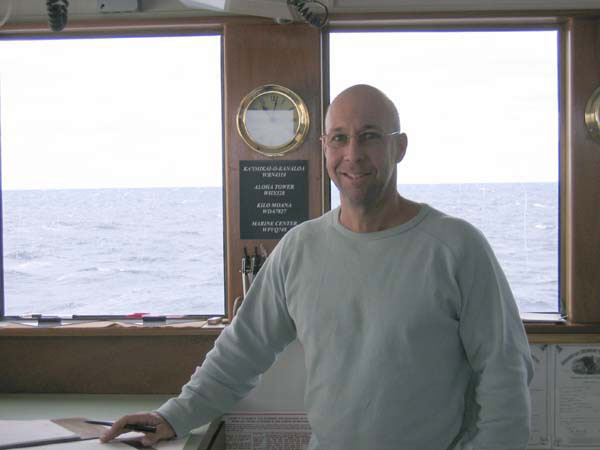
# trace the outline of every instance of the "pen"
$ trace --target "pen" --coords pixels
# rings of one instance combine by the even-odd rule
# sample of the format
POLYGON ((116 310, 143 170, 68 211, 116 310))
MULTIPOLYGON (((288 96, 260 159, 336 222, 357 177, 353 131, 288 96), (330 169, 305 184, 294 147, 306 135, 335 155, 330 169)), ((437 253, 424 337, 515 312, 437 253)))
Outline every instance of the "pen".
MULTIPOLYGON (((149 432, 156 433, 156 427, 151 425, 131 424, 127 424, 123 427, 135 431, 145 432, 149 432)), ((84 422, 91 424, 103 425, 107 426, 111 426, 114 424, 113 422, 103 421, 87 420, 84 422)))

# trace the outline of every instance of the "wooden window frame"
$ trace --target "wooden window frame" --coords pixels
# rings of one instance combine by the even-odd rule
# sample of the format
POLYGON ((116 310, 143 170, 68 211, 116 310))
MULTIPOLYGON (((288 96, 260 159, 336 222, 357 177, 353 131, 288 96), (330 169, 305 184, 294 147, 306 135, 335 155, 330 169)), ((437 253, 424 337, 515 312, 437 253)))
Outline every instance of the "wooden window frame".
MULTIPOLYGON (((528 334, 555 334, 560 335, 600 332, 600 273, 600 216, 597 203, 600 196, 600 157, 600 143, 592 141, 586 130, 583 119, 585 105, 589 96, 600 83, 600 11, 580 11, 576 12, 522 13, 489 13, 467 17, 452 13, 442 15, 430 14, 409 14, 395 15, 373 14, 359 17, 351 14, 332 16, 331 31, 450 31, 557 30, 559 35, 558 51, 559 95, 559 301, 561 311, 567 318, 567 324, 525 324, 528 334)), ((322 191, 324 212, 330 204, 329 178, 324 170, 322 191)), ((328 68, 328 42, 324 46, 324 68, 328 68)), ((329 78, 327 71, 324 76, 326 83, 329 78)), ((323 90, 327 94, 329 90, 326 85, 323 90)))
MULTIPOLYGON (((47 25, 31 24, 19 27, 14 25, 6 30, 0 29, 0 39, 17 39, 21 40, 29 38, 65 39, 80 38, 116 38, 133 37, 148 38, 194 36, 219 36, 221 40, 221 60, 222 54, 223 27, 212 18, 205 22, 187 21, 170 21, 160 20, 140 22, 136 22, 128 26, 120 22, 110 22, 105 24, 94 22, 77 23, 66 32, 58 34, 47 31, 47 25)), ((116 315, 109 312, 104 312, 87 316, 81 314, 81 320, 125 320, 129 318, 124 315, 116 315)), ((5 316, 6 304, 4 296, 4 278, 3 274, 0 278, 0 295, 2 295, 0 306, 0 320, 15 320, 14 316, 5 316)), ((186 315, 186 320, 199 319, 212 317, 216 314, 201 313, 186 315)), ((227 275, 227 268, 224 263, 224 287, 223 300, 227 299, 227 286, 225 282, 227 275)), ((223 223, 223 236, 224 254, 226 250, 225 223, 223 223)), ((224 142, 221 138, 222 162, 224 162, 224 142)), ((222 163, 222 180, 225 184, 225 167, 222 163)), ((224 312, 223 316, 227 316, 227 302, 224 300, 224 312)), ((0 254, 3 250, 3 239, 0 239, 0 254)), ((4 263, 0 258, 0 269, 4 271, 4 263)), ((3 229, 2 217, 0 217, 0 233, 3 229)), ((223 78, 222 73, 222 60, 221 63, 221 79, 223 78)), ((0 215, 3 210, 0 203, 0 215)), ((227 214, 223 214, 224 222, 227 214)), ((0 192, 0 202, 3 200, 0 192)))
MULTIPOLYGON (((588 138, 583 121, 583 110, 588 97, 600 82, 600 11, 574 12, 536 13, 506 12, 472 15, 460 14, 332 15, 331 29, 441 29, 509 29, 531 27, 559 27, 561 36, 560 97, 560 253, 561 297, 570 320, 566 325, 525 325, 531 342, 600 342, 600 276, 595 276, 600 265, 600 212, 594 201, 600 197, 600 145, 588 138)), ((165 330, 161 328, 69 331, 58 328, 11 329, 0 326, 0 392, 97 393, 175 393, 211 348, 221 329, 165 330)), ((257 27, 275 28, 272 21, 259 19, 210 17, 208 18, 71 22, 62 35, 75 37, 94 36, 218 32, 239 40, 246 33, 250 42, 257 27)), ((324 107, 329 101, 321 76, 327 80, 326 32, 316 39, 314 33, 305 32, 293 45, 313 47, 310 57, 316 52, 322 60, 310 68, 311 76, 318 78, 320 83, 307 83, 302 94, 314 100, 312 116, 322 118, 307 141, 314 147, 323 121, 324 107)), ((228 314, 231 315, 233 298, 241 292, 236 276, 239 262, 237 253, 243 244, 238 239, 234 247, 235 227, 228 218, 226 234, 227 263, 228 314)), ((328 179, 320 153, 312 163, 314 177, 311 181, 311 216, 320 214, 328 203, 328 179)), ((235 100, 231 86, 234 77, 224 69, 224 130, 227 155, 234 138, 235 100)), ((37 37, 52 37, 45 23, 30 24, 8 24, 0 29, 0 38, 37 37)), ((235 197, 228 185, 234 177, 226 171, 226 208, 235 207, 235 197)), ((292 156, 301 158, 310 154, 308 150, 292 156)), ((224 45, 224 60, 232 56, 224 45)), ((264 42, 269 37, 262 33, 257 42, 264 42)))

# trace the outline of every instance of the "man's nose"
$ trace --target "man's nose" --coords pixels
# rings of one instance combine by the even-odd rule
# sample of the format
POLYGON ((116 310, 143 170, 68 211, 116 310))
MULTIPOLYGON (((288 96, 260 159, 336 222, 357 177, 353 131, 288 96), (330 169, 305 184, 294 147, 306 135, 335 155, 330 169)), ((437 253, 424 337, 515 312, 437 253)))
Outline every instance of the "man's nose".
POLYGON ((364 147, 360 141, 358 135, 350 135, 347 144, 345 145, 345 149, 344 156, 346 160, 353 161, 359 161, 363 159, 365 155, 364 147))

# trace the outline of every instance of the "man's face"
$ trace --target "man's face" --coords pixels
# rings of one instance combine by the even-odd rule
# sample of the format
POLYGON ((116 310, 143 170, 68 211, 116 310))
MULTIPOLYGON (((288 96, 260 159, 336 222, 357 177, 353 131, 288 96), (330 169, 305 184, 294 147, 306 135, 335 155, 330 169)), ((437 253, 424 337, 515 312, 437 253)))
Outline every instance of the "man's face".
POLYGON ((326 118, 326 136, 324 144, 327 172, 340 191, 342 206, 348 202, 352 206, 371 208, 376 207, 396 196, 396 165, 404 155, 406 144, 405 134, 387 135, 389 133, 398 131, 388 105, 372 92, 357 91, 344 94, 333 103, 326 118))

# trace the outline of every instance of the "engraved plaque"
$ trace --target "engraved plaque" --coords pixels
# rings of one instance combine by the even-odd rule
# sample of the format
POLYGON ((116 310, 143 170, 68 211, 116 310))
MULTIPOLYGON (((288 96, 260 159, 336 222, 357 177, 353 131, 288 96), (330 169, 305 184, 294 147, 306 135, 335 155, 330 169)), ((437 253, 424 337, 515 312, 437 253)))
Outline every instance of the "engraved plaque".
POLYGON ((239 168, 240 184, 240 239, 279 239, 292 227, 308 219, 308 160, 255 160, 245 161, 241 160, 239 168))

